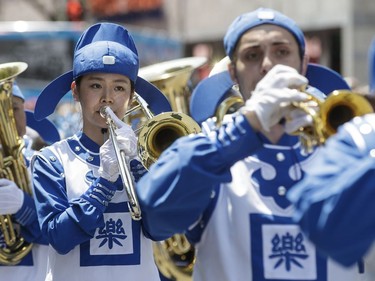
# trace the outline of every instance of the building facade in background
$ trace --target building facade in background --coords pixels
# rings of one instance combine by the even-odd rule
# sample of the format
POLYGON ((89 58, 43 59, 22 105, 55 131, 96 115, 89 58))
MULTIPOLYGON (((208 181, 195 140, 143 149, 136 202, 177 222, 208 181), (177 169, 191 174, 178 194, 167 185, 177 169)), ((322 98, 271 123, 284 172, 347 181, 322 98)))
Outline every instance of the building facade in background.
MULTIPOLYGON (((329 1, 319 0, 311 1, 289 0, 265 0, 261 1, 227 0, 189 0, 185 1, 177 0, 79 0, 84 9, 83 20, 89 23, 106 20, 126 24, 129 29, 134 32, 140 50, 141 58, 146 65, 180 56, 204 55, 208 57, 212 65, 224 56, 222 40, 227 28, 234 18, 244 12, 252 10, 262 6, 276 9, 296 20, 306 34, 307 48, 313 62, 317 62, 332 68, 347 77, 354 77, 364 84, 368 83, 368 71, 367 54, 369 45, 375 34, 375 1, 369 0, 333 0, 329 1)), ((52 20, 67 21, 66 6, 67 0, 15 0, 11 1, 0 0, 0 21, 27 20, 45 21, 52 20)))

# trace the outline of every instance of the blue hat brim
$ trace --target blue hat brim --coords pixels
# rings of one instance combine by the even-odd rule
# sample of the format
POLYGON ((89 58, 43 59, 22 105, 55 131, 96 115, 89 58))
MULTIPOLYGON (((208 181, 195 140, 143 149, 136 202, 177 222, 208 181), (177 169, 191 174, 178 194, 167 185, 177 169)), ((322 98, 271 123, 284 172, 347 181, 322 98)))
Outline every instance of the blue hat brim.
POLYGON ((47 117, 52 114, 55 110, 59 102, 70 90, 73 79, 73 71, 68 71, 55 79, 44 88, 36 100, 35 107, 34 111, 35 119, 39 121, 47 117))
MULTIPOLYGON (((40 120, 44 119, 53 113, 61 99, 71 90, 71 84, 73 80, 73 71, 68 71, 55 79, 44 88, 38 97, 36 102, 35 107, 34 115, 36 120, 40 120)), ((135 90, 148 104, 150 108, 154 115, 164 112, 171 111, 171 107, 169 102, 165 95, 156 87, 152 84, 138 76, 135 85, 135 90)))
POLYGON ((306 77, 309 81, 309 85, 314 87, 318 89, 324 93, 324 94, 328 95, 335 90, 351 90, 350 87, 342 76, 337 72, 325 66, 313 63, 309 63, 307 68, 306 77))
POLYGON ((36 120, 33 112, 28 110, 25 110, 26 116, 26 122, 27 126, 36 131, 45 142, 50 145, 60 140, 61 138, 57 128, 56 127, 50 120, 46 119, 44 119, 40 121, 36 120))
POLYGON ((200 124, 209 118, 214 116, 219 105, 224 99, 228 91, 233 87, 234 83, 230 76, 229 71, 224 71, 206 78, 199 82, 193 91, 190 102, 190 114, 194 120, 200 124))
POLYGON ((135 89, 136 93, 140 95, 148 104, 153 114, 156 115, 165 112, 172 111, 172 109, 170 104, 166 96, 155 86, 151 83, 144 79, 138 76, 135 85, 135 89))

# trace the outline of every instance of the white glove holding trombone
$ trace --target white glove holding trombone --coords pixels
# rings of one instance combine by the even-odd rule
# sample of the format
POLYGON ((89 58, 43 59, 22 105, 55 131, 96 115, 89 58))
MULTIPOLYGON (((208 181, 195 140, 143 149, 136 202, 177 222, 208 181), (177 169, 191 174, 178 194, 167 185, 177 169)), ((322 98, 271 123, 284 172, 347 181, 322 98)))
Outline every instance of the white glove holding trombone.
MULTIPOLYGON (((114 137, 116 137, 117 142, 119 150, 124 151, 128 163, 132 159, 136 157, 137 153, 137 138, 132 128, 127 124, 123 122, 107 107, 105 114, 108 114, 116 129, 114 129, 114 137)), ((99 175, 103 178, 109 181, 114 182, 116 181, 119 175, 119 166, 116 155, 115 148, 111 137, 101 146, 100 151, 100 162, 99 175)), ((109 130, 112 128, 108 128, 109 130)))

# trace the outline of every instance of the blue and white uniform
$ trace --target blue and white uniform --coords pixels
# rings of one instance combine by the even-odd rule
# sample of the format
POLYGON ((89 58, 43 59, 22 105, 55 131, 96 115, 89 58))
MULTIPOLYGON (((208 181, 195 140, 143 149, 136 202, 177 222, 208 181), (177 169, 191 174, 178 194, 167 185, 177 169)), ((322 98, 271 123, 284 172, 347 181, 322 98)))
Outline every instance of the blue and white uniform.
POLYGON ((312 167, 301 182, 291 189, 288 197, 296 206, 295 220, 300 224, 302 229, 313 242, 327 254, 344 265, 349 266, 364 258, 364 268, 366 273, 371 275, 368 280, 374 280, 375 276, 374 264, 375 260, 375 251, 373 251, 375 214, 373 201, 375 168, 375 114, 369 114, 362 117, 357 117, 340 127, 337 134, 328 139, 325 146, 322 150, 324 157, 317 157, 314 161, 312 167))
POLYGON ((84 134, 81 133, 46 148, 34 158, 33 163, 35 197, 39 220, 43 235, 47 237, 50 244, 47 280, 59 281, 64 280, 84 280, 89 275, 91 280, 118 280, 122 279, 131 280, 160 280, 153 258, 152 243, 150 239, 146 238, 142 230, 142 221, 133 221, 128 210, 126 193, 119 179, 115 184, 98 177, 98 171, 100 163, 99 154, 99 146, 84 134), (100 190, 96 188, 100 185, 100 190))
MULTIPOLYGON (((91 139, 87 135, 99 135, 103 125, 95 125, 84 116, 88 110, 82 98, 77 98, 82 106, 83 121, 81 133, 56 143, 46 148, 33 159, 33 179, 37 212, 42 233, 49 241, 48 271, 46 280, 80 280, 100 281, 107 280, 160 280, 158 271, 153 258, 152 239, 143 229, 143 220, 132 220, 128 208, 128 199, 120 178, 114 184, 106 179, 116 178, 116 163, 114 154, 106 157, 112 150, 100 151, 100 141, 91 139), (105 176, 104 167, 111 170, 110 178, 105 176)), ((38 98, 35 107, 35 120, 42 120, 52 114, 62 97, 71 90, 73 81, 76 86, 74 93, 78 96, 92 94, 85 89, 79 90, 79 78, 95 73, 123 75, 129 79, 132 87, 149 105, 154 114, 170 110, 170 105, 166 97, 155 86, 138 76, 139 64, 138 52, 132 37, 123 26, 112 23, 98 23, 89 27, 80 37, 74 50, 73 69, 59 76, 45 87, 38 98)), ((120 99, 118 94, 124 87, 101 86, 96 82, 89 87, 99 89, 95 101, 98 108, 107 105, 126 106, 125 99, 120 99)), ((132 160, 130 164, 135 181, 139 178, 145 170, 139 162, 132 160)))
POLYGON ((296 137, 284 135, 277 145, 270 145, 263 136, 254 132, 241 114, 234 114, 219 130, 211 132, 206 136, 202 134, 181 138, 165 151, 138 184, 137 189, 141 206, 145 228, 154 238, 165 239, 175 233, 185 233, 197 249, 197 258, 193 276, 195 281, 212 280, 252 280, 256 281, 297 280, 317 280, 321 281, 346 280, 363 280, 357 266, 346 268, 322 256, 307 239, 292 218, 295 211, 285 196, 290 187, 300 180, 319 151, 308 158, 300 153, 299 141, 296 137))
MULTIPOLYGON (((14 216, 16 227, 19 226, 21 236, 29 243, 33 244, 31 251, 16 265, 12 266, 0 264, 0 280, 15 281, 41 281, 45 280, 46 273, 47 257, 48 248, 46 239, 43 238, 39 227, 37 215, 33 198, 29 194, 25 194, 24 201, 21 208, 14 216)), ((25 146, 26 148, 23 152, 27 164, 29 164, 30 160, 29 156, 35 152, 28 147, 27 140, 25 138, 25 146)), ((5 244, 3 234, 0 229, 0 245, 5 244)))
MULTIPOLYGON (((33 244, 31 251, 16 265, 13 266, 9 265, 0 265, 0 280, 15 281, 41 281, 45 280, 46 273, 47 257, 48 247, 45 239, 41 235, 35 209, 34 201, 31 196, 25 195, 24 203, 20 211, 19 211, 14 215, 16 223, 19 224, 21 231, 21 236, 28 242, 33 244)), ((3 235, 0 230, 0 245, 5 242, 3 240, 3 235)))

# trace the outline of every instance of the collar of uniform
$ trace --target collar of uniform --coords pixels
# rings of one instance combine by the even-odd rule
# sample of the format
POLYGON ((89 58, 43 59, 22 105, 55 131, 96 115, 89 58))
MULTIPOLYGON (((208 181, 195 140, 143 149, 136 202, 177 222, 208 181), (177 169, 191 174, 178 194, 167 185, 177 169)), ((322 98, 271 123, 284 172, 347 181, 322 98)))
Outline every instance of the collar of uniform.
POLYGON ((100 146, 97 144, 86 135, 82 132, 81 132, 68 139, 68 144, 72 152, 79 158, 84 161, 94 165, 98 166, 100 165, 100 161, 99 152, 100 146))

